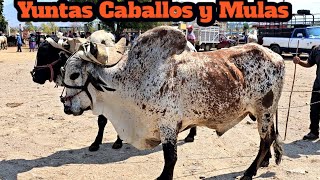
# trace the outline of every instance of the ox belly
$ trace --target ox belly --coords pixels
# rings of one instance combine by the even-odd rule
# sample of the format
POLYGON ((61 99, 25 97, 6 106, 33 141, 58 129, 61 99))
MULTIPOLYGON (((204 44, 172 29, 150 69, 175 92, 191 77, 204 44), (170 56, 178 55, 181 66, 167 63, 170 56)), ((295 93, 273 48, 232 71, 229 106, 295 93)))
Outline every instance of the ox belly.
POLYGON ((109 119, 121 139, 139 149, 151 149, 155 147, 161 143, 159 129, 157 119, 156 117, 145 114, 134 104, 127 101, 124 102, 122 98, 118 98, 115 96, 107 97, 108 101, 97 101, 93 106, 93 113, 97 115, 102 114, 109 119))

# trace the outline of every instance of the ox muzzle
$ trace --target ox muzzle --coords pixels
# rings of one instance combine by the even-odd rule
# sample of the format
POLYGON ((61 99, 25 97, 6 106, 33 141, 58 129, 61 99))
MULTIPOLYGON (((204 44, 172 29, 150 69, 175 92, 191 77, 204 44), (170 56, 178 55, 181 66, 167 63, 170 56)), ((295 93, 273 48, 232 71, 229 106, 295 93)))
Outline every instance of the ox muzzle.
MULTIPOLYGON (((99 79, 94 78, 89 72, 88 77, 84 85, 80 86, 72 86, 67 84, 63 81, 62 83, 64 87, 64 88, 60 96, 60 100, 64 105, 64 112, 67 114, 75 114, 71 111, 71 107, 70 106, 66 106, 65 103, 68 101, 72 102, 72 99, 80 94, 80 93, 85 92, 88 97, 89 98, 91 103, 91 107, 89 107, 83 110, 81 110, 80 115, 84 112, 82 111, 90 110, 93 104, 92 97, 88 89, 89 84, 91 84, 99 91, 104 91, 103 89, 107 90, 108 91, 115 91, 115 89, 107 87, 105 83, 104 83, 99 79), (63 95, 65 88, 74 89, 80 90, 78 92, 72 95, 68 96, 63 96, 63 95)), ((64 68, 61 69, 63 76, 64 74, 64 68)))

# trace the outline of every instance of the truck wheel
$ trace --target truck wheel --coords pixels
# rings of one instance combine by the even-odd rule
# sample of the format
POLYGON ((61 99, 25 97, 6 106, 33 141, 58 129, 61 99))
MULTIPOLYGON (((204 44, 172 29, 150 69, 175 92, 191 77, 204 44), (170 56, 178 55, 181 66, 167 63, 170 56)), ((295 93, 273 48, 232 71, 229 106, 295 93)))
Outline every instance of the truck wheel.
POLYGON ((206 44, 204 50, 206 51, 210 51, 211 47, 211 45, 210 44, 206 44))
POLYGON ((282 53, 280 47, 277 45, 271 45, 270 48, 272 51, 281 55, 282 53))
POLYGON ((195 48, 198 53, 200 49, 200 46, 198 45, 196 45, 195 48))

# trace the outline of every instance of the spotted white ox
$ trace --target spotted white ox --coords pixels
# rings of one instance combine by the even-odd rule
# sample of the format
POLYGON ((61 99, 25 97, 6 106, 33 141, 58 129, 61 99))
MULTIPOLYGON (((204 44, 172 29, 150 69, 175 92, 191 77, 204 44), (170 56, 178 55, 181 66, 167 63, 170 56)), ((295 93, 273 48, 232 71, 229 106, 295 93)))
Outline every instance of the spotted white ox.
POLYGON ((212 52, 196 53, 185 50, 187 42, 182 32, 171 27, 161 26, 148 31, 140 36, 127 54, 121 57, 119 62, 111 63, 107 60, 111 58, 111 54, 104 63, 99 57, 108 55, 100 45, 92 43, 84 51, 80 51, 70 57, 64 68, 64 83, 67 88, 65 106, 75 115, 79 115, 90 106, 94 114, 106 114, 122 139, 140 149, 153 148, 162 143, 164 154, 165 164, 162 173, 158 179, 172 179, 175 164, 177 160, 176 147, 178 133, 195 126, 205 126, 216 130, 218 136, 222 135, 242 120, 248 113, 252 113, 257 119, 258 129, 261 139, 259 153, 254 161, 244 174, 243 179, 252 179, 259 167, 268 165, 270 156, 270 146, 274 143, 276 163, 281 163, 282 149, 277 133, 274 128, 274 117, 283 86, 285 69, 283 58, 268 49, 256 44, 250 44, 212 52), (89 50, 107 68, 88 61, 89 57, 83 57, 89 50))
MULTIPOLYGON (((78 45, 89 41, 92 42, 101 43, 109 47, 115 46, 114 38, 112 34, 103 30, 92 32, 91 36, 86 39, 82 38, 69 38, 61 36, 51 38, 47 38, 44 42, 40 44, 37 55, 37 59, 35 63, 35 66, 31 73, 34 82, 40 84, 44 84, 47 80, 52 81, 58 85, 62 87, 62 78, 60 73, 60 69, 66 62, 68 57, 78 49, 78 45)), ((89 150, 92 151, 96 151, 98 150, 103 138, 104 129, 107 123, 107 119, 104 115, 99 115, 98 120, 98 124, 99 130, 94 142, 90 145, 89 150)), ((196 127, 192 127, 188 135, 185 139, 185 142, 193 142, 196 134, 196 127)), ((117 139, 114 143, 112 147, 114 149, 118 149, 122 147, 122 141, 117 135, 117 139)), ((187 45, 187 50, 195 52, 196 51, 191 43, 187 45)), ((68 114, 70 112, 64 111, 68 114)), ((111 51, 108 53, 112 53, 111 51)))

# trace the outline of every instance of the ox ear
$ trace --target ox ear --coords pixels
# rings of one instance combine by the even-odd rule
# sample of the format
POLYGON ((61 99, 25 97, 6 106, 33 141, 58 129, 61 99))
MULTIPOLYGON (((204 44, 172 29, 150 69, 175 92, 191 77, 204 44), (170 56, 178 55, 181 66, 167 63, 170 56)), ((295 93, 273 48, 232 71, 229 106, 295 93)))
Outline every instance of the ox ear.
POLYGON ((89 78, 93 79, 92 80, 92 84, 95 88, 95 89, 99 91, 104 92, 104 90, 110 91, 114 91, 116 90, 108 87, 107 86, 106 82, 100 77, 96 78, 95 78, 90 74, 89 73, 89 78))
POLYGON ((95 88, 97 90, 103 92, 103 90, 102 86, 107 86, 106 84, 100 77, 96 78, 93 77, 92 74, 89 73, 88 76, 89 79, 91 79, 92 84, 95 88))

